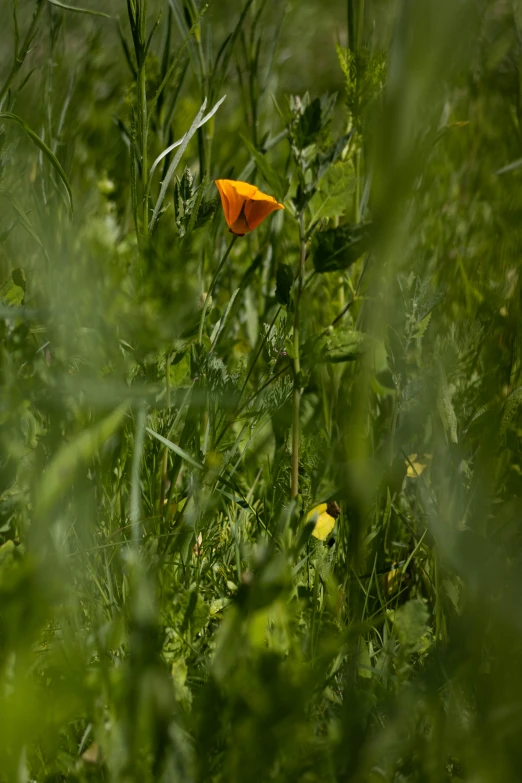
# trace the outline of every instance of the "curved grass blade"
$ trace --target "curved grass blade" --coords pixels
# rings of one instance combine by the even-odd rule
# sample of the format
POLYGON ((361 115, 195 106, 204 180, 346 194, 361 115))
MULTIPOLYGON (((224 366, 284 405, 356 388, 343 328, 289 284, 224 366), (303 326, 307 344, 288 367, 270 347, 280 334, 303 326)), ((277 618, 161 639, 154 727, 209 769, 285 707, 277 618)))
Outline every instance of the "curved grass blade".
POLYGON ((522 166, 522 157, 516 160, 497 170, 495 174, 500 175, 510 172, 519 168, 522 166))
POLYGON ((162 184, 149 226, 149 231, 152 232, 158 219, 168 188, 183 154, 190 141, 198 129, 214 116, 226 97, 224 95, 214 106, 208 115, 202 116, 206 108, 207 100, 205 99, 198 113, 191 126, 183 138, 166 150, 157 158, 152 167, 149 178, 149 183, 155 169, 160 161, 173 149, 179 146, 179 149, 170 165, 162 184))
POLYGON ((229 35, 224 44, 221 48, 216 59, 212 75, 212 83, 215 88, 215 92, 219 94, 221 90, 235 45, 237 39, 242 28, 248 12, 254 0, 247 0, 233 33, 229 35))
MULTIPOLYGON (((146 431, 155 438, 189 464, 199 470, 205 470, 205 466, 176 444, 161 435, 148 427, 146 427, 146 431)), ((217 477, 217 481, 221 482, 230 488, 235 492, 240 492, 233 482, 221 475, 217 477)), ((242 507, 246 507, 250 508, 250 506, 244 498, 238 499, 234 495, 233 500, 239 503, 242 507)), ((217 489, 224 495, 223 490, 217 489)))
POLYGON ((115 19, 117 18, 108 14, 98 11, 91 10, 68 5, 57 0, 48 0, 51 4, 62 9, 78 13, 100 17, 108 19, 115 19))
MULTIPOLYGON (((171 152, 182 144, 183 144, 187 134, 175 142, 163 151, 155 160, 150 170, 149 179, 151 178, 160 162, 171 152)), ((207 121, 213 117, 227 96, 224 96, 213 108, 208 114, 203 117, 200 123, 196 126, 196 130, 203 126, 207 121)))
POLYGON ((159 440, 164 445, 175 453, 184 460, 194 467, 200 470, 204 470, 204 465, 198 461, 180 447, 158 433, 148 427, 145 429, 149 434, 159 440))
POLYGON ((54 168, 61 180, 67 192, 69 208, 71 213, 73 212, 73 202, 72 191, 66 173, 55 155, 39 136, 32 130, 28 124, 17 115, 9 112, 0 112, 0 121, 5 120, 13 122, 20 126, 31 140, 40 150, 54 168))
POLYGON ((33 237, 40 247, 48 261, 48 257, 46 249, 40 237, 28 217, 24 209, 20 203, 10 192, 0 188, 0 195, 6 198, 11 204, 18 216, 21 224, 28 233, 33 237))
POLYGON ((152 109, 156 104, 161 94, 171 78, 179 63, 182 55, 186 48, 189 44, 201 21, 209 6, 208 2, 200 11, 194 23, 188 32, 183 42, 179 48, 173 61, 168 68, 154 96, 150 102, 150 108, 152 109))
POLYGON ((54 506, 67 491, 79 468, 90 461, 105 442, 110 437, 119 429, 128 409, 128 403, 124 402, 93 427, 82 431, 76 438, 59 449, 46 470, 38 486, 36 494, 36 507, 38 514, 43 515, 50 512, 54 506))

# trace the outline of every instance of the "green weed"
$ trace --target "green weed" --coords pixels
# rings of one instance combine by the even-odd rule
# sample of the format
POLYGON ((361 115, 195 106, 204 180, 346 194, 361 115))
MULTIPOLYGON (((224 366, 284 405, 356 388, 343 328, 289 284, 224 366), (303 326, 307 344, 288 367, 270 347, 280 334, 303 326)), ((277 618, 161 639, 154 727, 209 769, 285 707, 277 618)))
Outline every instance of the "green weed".
POLYGON ((510 783, 520 778, 522 613, 521 296, 519 270, 521 231, 521 11, 519 4, 485 0, 297 2, 290 0, 129 0, 105 5, 96 0, 0 0, 0 617, 0 783, 199 781, 510 783), (215 179, 249 182, 284 205, 243 236, 229 234, 215 179))

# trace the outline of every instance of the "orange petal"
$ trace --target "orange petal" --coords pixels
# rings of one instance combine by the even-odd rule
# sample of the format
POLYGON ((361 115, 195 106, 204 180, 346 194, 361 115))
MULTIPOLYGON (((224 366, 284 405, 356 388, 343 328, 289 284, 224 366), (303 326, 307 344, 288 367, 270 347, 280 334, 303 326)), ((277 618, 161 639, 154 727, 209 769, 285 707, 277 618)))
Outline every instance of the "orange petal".
POLYGON ((277 210, 284 209, 276 200, 266 196, 264 200, 258 199, 253 199, 248 201, 245 207, 245 215, 249 230, 254 230, 268 215, 277 210))
POLYGON ((254 229, 272 212, 279 209, 284 209, 283 205, 278 203, 276 199, 260 192, 256 186, 240 181, 222 179, 214 181, 220 194, 226 221, 233 233, 243 235, 254 229))
POLYGON ((216 180, 215 183, 221 198, 222 205, 226 221, 230 226, 230 216, 231 206, 229 201, 228 194, 231 191, 227 185, 228 181, 226 180, 216 180))
POLYGON ((257 187, 243 182, 231 180, 216 180, 216 184, 221 194, 225 195, 228 201, 228 211, 224 206, 225 217, 230 228, 232 228, 234 223, 236 222, 243 208, 246 199, 250 198, 258 191, 257 187))
POLYGON ((227 180, 233 187, 239 196, 244 200, 254 198, 259 191, 257 187, 248 183, 240 181, 231 180, 227 180))
POLYGON ((231 232, 236 234, 240 236, 243 236, 251 230, 245 216, 244 210, 242 210, 237 218, 233 224, 229 224, 231 232))

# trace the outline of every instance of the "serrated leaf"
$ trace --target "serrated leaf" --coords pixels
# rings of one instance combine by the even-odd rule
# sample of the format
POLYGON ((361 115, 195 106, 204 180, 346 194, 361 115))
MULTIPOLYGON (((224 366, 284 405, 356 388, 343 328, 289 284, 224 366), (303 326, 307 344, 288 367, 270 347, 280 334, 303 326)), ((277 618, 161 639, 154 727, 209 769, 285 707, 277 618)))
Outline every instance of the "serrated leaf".
POLYGON ((321 179, 329 167, 339 159, 353 134, 353 131, 350 132, 342 136, 323 153, 318 154, 318 166, 317 175, 319 180, 321 179))
POLYGON ((347 330, 335 332, 328 338, 322 361, 334 363, 352 361, 358 358, 362 355, 367 344, 367 337, 362 332, 347 330))
POLYGON ((20 268, 15 268, 7 279, 0 287, 0 301, 4 304, 10 307, 19 307, 24 304, 26 288, 26 278, 25 271, 20 268))
POLYGON ((440 366, 439 379, 439 385, 437 397, 437 408, 446 434, 454 444, 458 442, 457 429, 457 419, 454 408, 452 403, 450 390, 447 381, 444 369, 440 366))
POLYGON ((314 142, 322 127, 322 119, 321 102, 319 98, 315 98, 305 109, 298 122, 295 135, 297 144, 302 150, 314 142))
POLYGON ((194 227, 195 231, 203 226, 212 218, 216 211, 219 205, 219 200, 220 199, 216 198, 202 203, 199 209, 196 221, 195 222, 194 227))
POLYGON ((179 183, 179 189, 180 197, 185 201, 189 201, 193 197, 194 193, 194 178, 189 168, 187 167, 184 172, 182 177, 179 183))
POLYGON ((418 338, 422 337, 425 333, 429 325, 431 318, 431 313, 428 313, 428 315, 420 321, 417 325, 413 334, 413 338, 418 338))
POLYGON ((506 432, 514 416, 522 402, 522 386, 516 389, 509 395, 504 404, 501 420, 500 433, 502 436, 506 432))
POLYGON ((168 188, 183 154, 190 141, 198 129, 200 128, 214 116, 227 96, 223 96, 205 116, 204 114, 207 104, 207 99, 205 98, 201 107, 189 129, 183 137, 165 150, 157 157, 152 166, 149 175, 149 181, 151 181, 155 170, 163 158, 176 148, 179 148, 168 169, 161 186, 160 191, 149 225, 149 230, 152 232, 160 215, 163 213, 163 204, 168 188))
POLYGON ((355 191, 355 176, 352 162, 350 161, 336 163, 330 166, 319 182, 315 193, 309 203, 312 224, 319 220, 342 216, 350 205, 350 197, 355 191))
POLYGON ((445 295, 445 291, 439 291, 433 296, 424 303, 423 303, 419 309, 418 317, 420 321, 424 320, 431 312, 436 305, 441 302, 445 295))
POLYGON ((346 328, 335 331, 328 335, 321 335, 319 338, 315 337, 305 343, 303 347, 303 354, 306 359, 309 366, 318 363, 338 363, 348 361, 352 361, 360 357, 368 346, 368 338, 366 334, 346 328))

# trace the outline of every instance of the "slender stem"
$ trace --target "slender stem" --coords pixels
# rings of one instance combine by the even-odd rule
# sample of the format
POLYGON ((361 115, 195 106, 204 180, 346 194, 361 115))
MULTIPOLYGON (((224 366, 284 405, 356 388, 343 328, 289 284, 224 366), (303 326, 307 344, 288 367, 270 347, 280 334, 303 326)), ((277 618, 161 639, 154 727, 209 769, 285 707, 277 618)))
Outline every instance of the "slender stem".
POLYGON ((331 327, 335 327, 338 323, 350 309, 356 300, 359 294, 362 282, 366 272, 371 254, 368 254, 363 263, 363 267, 354 293, 352 297, 340 312, 334 319, 329 327, 322 332, 326 335, 331 327))
POLYGON ((45 5, 45 0, 38 0, 29 29, 21 48, 19 50, 17 42, 18 34, 17 25, 15 29, 15 46, 18 51, 15 51, 15 55, 13 65, 2 88, 0 88, 0 109, 1 109, 6 96, 23 64, 28 52, 32 41, 36 33, 39 19, 45 5))
POLYGON ((142 201, 143 212, 142 219, 143 225, 142 230, 144 239, 148 239, 149 232, 148 217, 149 208, 148 161, 148 114, 146 68, 146 44, 147 22, 148 0, 142 0, 139 7, 137 35, 139 42, 139 50, 137 54, 138 67, 137 86, 138 121, 141 158, 142 190, 142 201))
POLYGON ((219 275, 239 235, 234 235, 229 244, 226 251, 217 268, 208 291, 206 293, 205 300, 204 300, 202 312, 199 329, 198 341, 200 344, 202 340, 204 324, 211 297, 213 292, 219 275))
POLYGON ((361 190, 361 159, 362 151, 359 147, 355 154, 355 183, 354 206, 354 221, 356 225, 360 223, 361 217, 360 212, 361 190))
MULTIPOLYGON (((238 416, 248 407, 250 403, 266 389, 270 385, 279 378, 290 368, 286 365, 273 375, 256 390, 244 403, 240 404, 238 408, 236 408, 233 415, 238 416)), ((217 447, 229 428, 229 422, 227 422, 214 443, 214 447, 217 447)))
POLYGON ((299 228, 301 248, 299 267, 296 283, 294 307, 294 358, 293 363, 294 375, 292 401, 292 456, 291 479, 291 497, 295 498, 299 493, 299 457, 300 435, 299 431, 300 415, 301 387, 300 342, 299 326, 300 322, 300 302, 303 289, 306 254, 306 238, 304 228, 304 214, 299 215, 299 228))
POLYGON ((294 387, 292 397, 292 459, 291 482, 291 497, 294 498, 299 494, 299 433, 300 411, 300 398, 301 394, 298 384, 294 381, 294 387))
POLYGON ((142 62, 139 72, 138 93, 138 105, 140 129, 142 168, 143 211, 143 234, 146 239, 148 237, 149 229, 148 203, 149 199, 148 174, 148 152, 147 148, 148 142, 148 127, 147 106, 146 83, 146 75, 145 62, 142 62))
POLYGON ((134 449, 132 463, 132 473, 130 507, 130 519, 133 545, 137 547, 142 536, 141 523, 141 507, 140 496, 141 494, 140 485, 141 462, 144 443, 146 416, 146 412, 144 407, 141 405, 137 412, 134 445, 134 449))
POLYGON ((19 36, 18 13, 18 0, 14 0, 13 5, 13 14, 14 36, 14 41, 15 61, 18 57, 19 45, 20 36, 19 36))
MULTIPOLYGON (((255 356, 251 363, 239 394, 235 408, 229 418, 229 421, 233 421, 234 417, 244 408, 241 405, 241 401, 251 375, 264 346, 269 338, 276 320, 279 315, 282 308, 279 306, 269 327, 260 343, 255 356)), ((214 445, 214 448, 219 444, 228 428, 228 421, 227 425, 223 428, 214 445)))
MULTIPOLYGON (((159 515, 163 518, 165 511, 165 503, 167 479, 168 463, 168 448, 165 447, 163 458, 161 482, 160 503, 159 515)), ((169 412, 171 407, 171 395, 170 374, 171 360, 170 351, 169 351, 166 358, 166 372, 167 406, 167 412, 169 412)))
POLYGON ((348 49, 353 50, 354 46, 354 17, 353 0, 347 0, 347 43, 348 49))
POLYGON ((357 21, 356 45, 356 49, 361 48, 364 25, 365 4, 365 0, 358 0, 357 21))
POLYGON ((268 340, 271 334, 274 325, 276 320, 279 315, 282 308, 279 306, 270 325, 263 338, 260 342, 258 349, 254 358, 249 368, 244 382, 241 389, 239 397, 238 402, 239 403, 245 390, 249 380, 252 372, 259 357, 265 344, 268 340))

